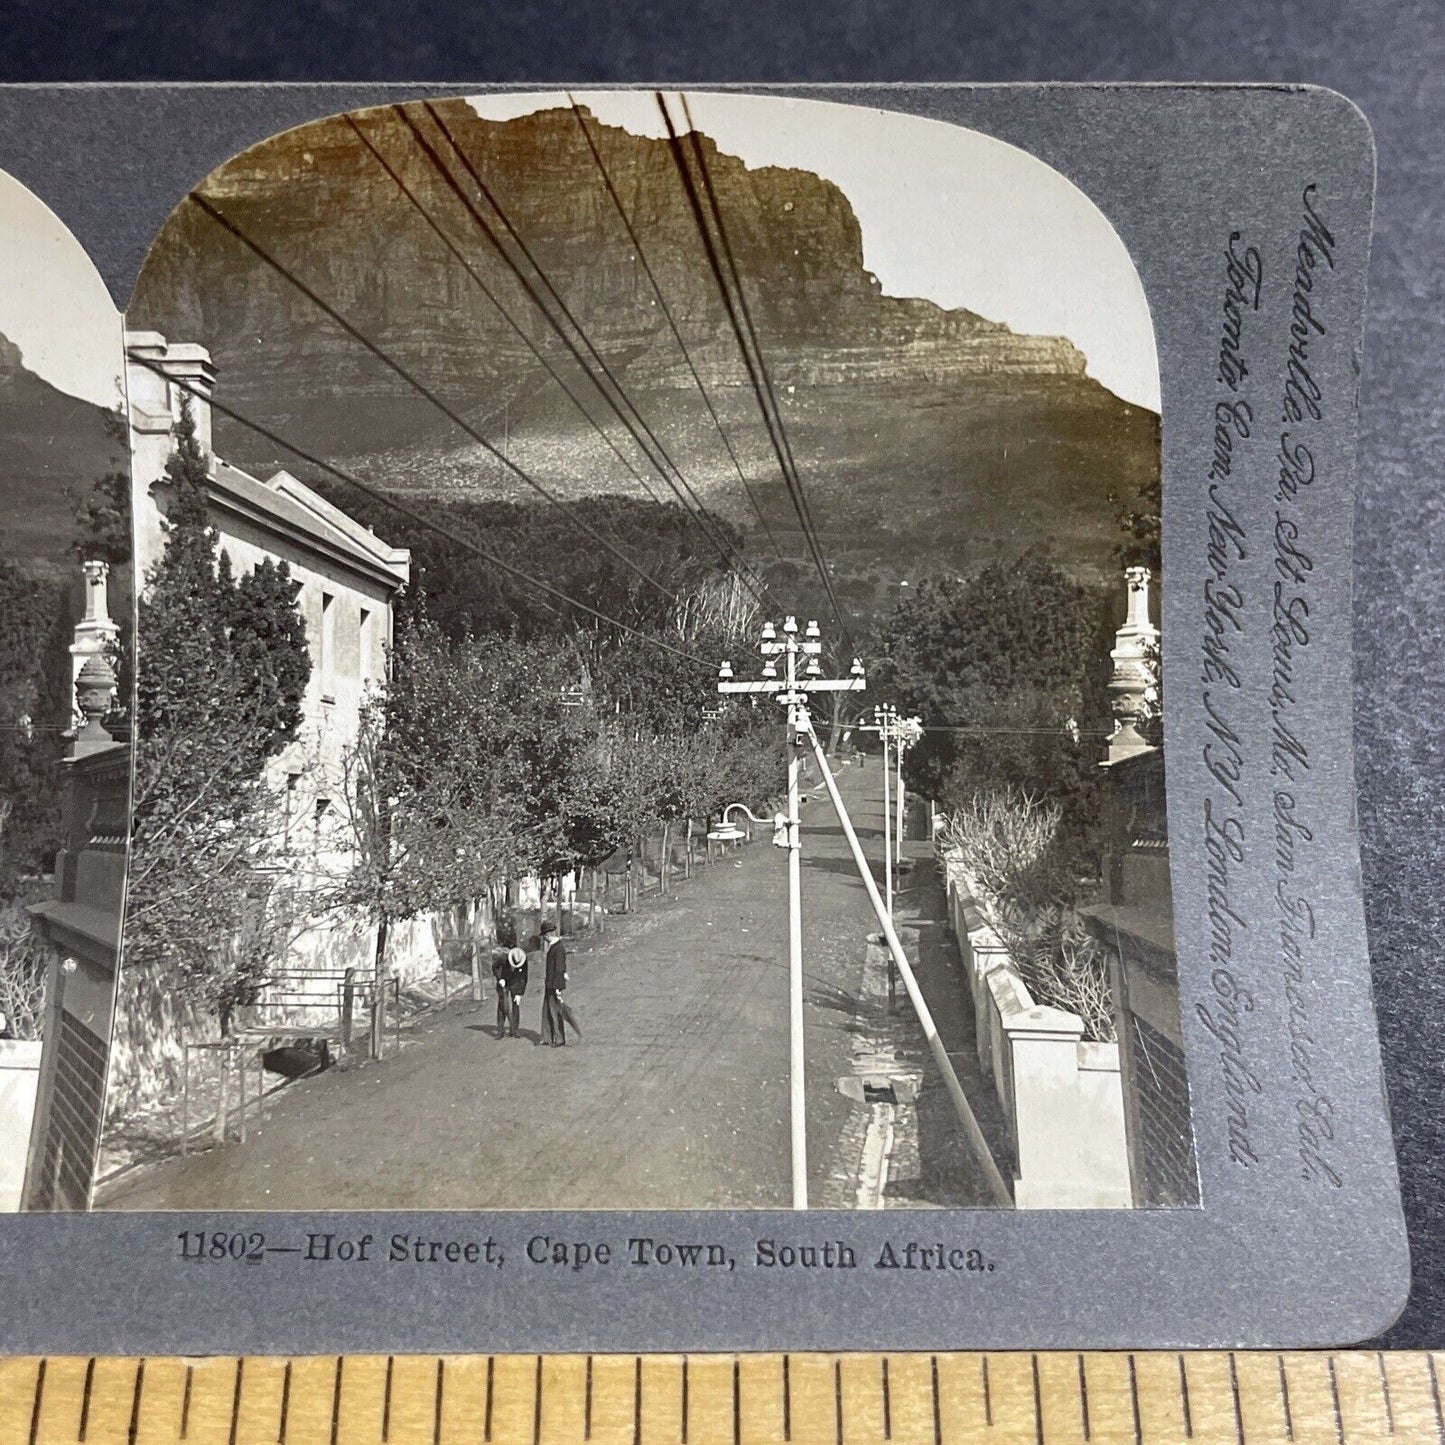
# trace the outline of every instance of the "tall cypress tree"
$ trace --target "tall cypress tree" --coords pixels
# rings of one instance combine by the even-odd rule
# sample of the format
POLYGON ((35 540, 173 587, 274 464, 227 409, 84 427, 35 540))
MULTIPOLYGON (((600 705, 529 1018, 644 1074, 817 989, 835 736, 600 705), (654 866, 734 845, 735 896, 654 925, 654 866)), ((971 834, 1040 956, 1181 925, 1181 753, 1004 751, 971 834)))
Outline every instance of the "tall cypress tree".
POLYGON ((272 795, 264 780, 265 764, 298 736, 310 663, 304 621, 296 605, 299 586, 284 563, 267 562, 238 579, 210 524, 208 465, 188 402, 175 429, 175 449, 166 467, 166 543, 138 605, 134 824, 126 948, 132 962, 168 968, 186 995, 224 1010, 245 992, 245 981, 234 976, 236 949, 224 946, 242 927, 253 891, 252 868, 272 845, 272 795))

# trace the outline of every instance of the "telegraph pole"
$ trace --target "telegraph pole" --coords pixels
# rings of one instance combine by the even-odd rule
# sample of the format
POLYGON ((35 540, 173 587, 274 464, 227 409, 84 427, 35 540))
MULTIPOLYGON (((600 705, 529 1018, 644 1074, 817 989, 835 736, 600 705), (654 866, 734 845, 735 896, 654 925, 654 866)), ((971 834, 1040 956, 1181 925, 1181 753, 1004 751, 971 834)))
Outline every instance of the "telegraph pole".
POLYGON ((866 685, 863 663, 855 657, 847 679, 824 679, 820 670, 821 639, 817 621, 809 621, 800 640, 796 618, 788 615, 779 633, 771 622, 765 624, 759 649, 764 659, 761 681, 736 681, 730 661, 720 666, 717 692, 773 695, 786 709, 788 757, 787 810, 779 843, 788 849, 790 1024, 790 1095, 792 1191, 794 1209, 807 1209, 806 1087, 804 1071, 804 1042, 800 818, 800 777, 804 751, 813 733, 807 704, 810 692, 861 691, 866 685), (777 658, 783 658, 783 676, 778 675, 777 658))
POLYGON ((923 737, 924 729, 919 717, 899 718, 895 714, 892 731, 897 771, 897 817, 894 835, 895 849, 895 866, 901 874, 903 861, 902 847, 905 824, 905 787, 903 771, 904 754, 910 748, 916 746, 923 737))
MULTIPOLYGON (((894 739, 898 710, 890 703, 875 707, 874 714, 882 745, 883 804, 884 834, 885 891, 886 907, 891 918, 894 912, 894 868, 892 828, 892 809, 890 795, 890 759, 889 748, 894 739)), ((901 784, 901 756, 900 752, 900 788, 901 784)))

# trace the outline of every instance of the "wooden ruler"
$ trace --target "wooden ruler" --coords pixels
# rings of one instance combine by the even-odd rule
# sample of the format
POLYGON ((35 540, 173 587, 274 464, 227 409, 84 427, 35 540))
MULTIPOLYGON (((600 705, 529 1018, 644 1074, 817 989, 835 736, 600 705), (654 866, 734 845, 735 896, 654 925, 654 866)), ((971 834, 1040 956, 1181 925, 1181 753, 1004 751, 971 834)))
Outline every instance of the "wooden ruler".
POLYGON ((14 1358, 0 1360, 0 1445, 489 1445, 542 1445, 592 1441, 622 1445, 882 1445, 951 1445, 977 1441, 1048 1445, 1164 1445, 1169 1442, 1353 1445, 1357 1442, 1445 1442, 1439 1374, 1445 1363, 1429 1353, 1318 1352, 815 1354, 718 1356, 410 1356, 154 1358, 14 1358))

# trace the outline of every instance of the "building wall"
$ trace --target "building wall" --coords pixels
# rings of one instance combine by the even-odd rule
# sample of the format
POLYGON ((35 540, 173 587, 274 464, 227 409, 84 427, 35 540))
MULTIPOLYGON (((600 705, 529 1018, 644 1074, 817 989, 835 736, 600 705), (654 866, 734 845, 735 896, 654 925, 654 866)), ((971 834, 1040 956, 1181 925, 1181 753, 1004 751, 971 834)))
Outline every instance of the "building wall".
POLYGON ((260 529, 236 518, 217 517, 218 549, 228 554, 237 576, 249 572, 266 559, 287 562, 293 580, 301 584, 297 604, 305 623, 312 668, 303 703, 305 719, 300 737, 270 764, 272 785, 284 789, 289 776, 312 769, 326 775, 324 789, 339 787, 339 772, 344 753, 356 740, 365 692, 385 680, 392 625, 390 592, 384 585, 290 542, 267 536, 260 529), (363 613, 369 614, 367 645, 363 648, 363 613))
POLYGON ((20 1210, 33 1121, 35 1113, 43 1045, 37 1041, 0 1040, 0 1213, 12 1213, 20 1210))

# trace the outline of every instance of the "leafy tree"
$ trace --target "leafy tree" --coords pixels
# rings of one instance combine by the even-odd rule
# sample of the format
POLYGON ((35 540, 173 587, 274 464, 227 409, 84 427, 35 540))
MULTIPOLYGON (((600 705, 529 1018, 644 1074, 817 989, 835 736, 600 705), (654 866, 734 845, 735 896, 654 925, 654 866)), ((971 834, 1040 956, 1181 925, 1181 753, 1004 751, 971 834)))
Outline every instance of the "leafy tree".
POLYGON ((96 479, 87 494, 68 493, 78 528, 72 548, 79 561, 104 560, 117 569, 129 562, 133 554, 131 503, 131 477, 128 462, 127 422, 119 411, 104 413, 103 426, 112 451, 113 465, 96 479))
POLYGON ((1046 562, 1028 556, 1012 565, 988 564, 972 579, 928 579, 902 601, 880 631, 881 658, 872 681, 906 714, 918 714, 927 726, 959 728, 959 732, 931 731, 907 755, 905 770, 910 787, 949 804, 978 792, 1040 789, 1064 806, 1064 832, 1075 837, 1094 826, 1097 749, 1082 735, 1102 731, 1108 716, 1104 687, 1107 677, 1102 629, 1103 599, 1046 562))
POLYGON ((497 881, 525 869, 552 876, 574 865, 568 832, 568 806, 587 741, 574 710, 565 705, 564 689, 575 681, 576 660, 548 646, 495 637, 452 639, 424 613, 403 620, 397 631, 390 680, 364 705, 361 732, 346 761, 346 816, 353 863, 333 901, 364 908, 378 926, 378 968, 385 968, 388 938, 394 923, 475 899, 497 881))
POLYGON ((1158 577, 1162 564, 1162 471, 1156 466, 1130 497, 1119 502, 1116 519, 1121 535, 1117 550, 1123 566, 1142 565, 1147 567, 1158 577))
POLYGON ((27 889, 25 880, 48 871, 62 839, 60 762, 65 750, 63 731, 71 725, 69 636, 71 623, 66 587, 30 576, 9 562, 0 562, 0 899, 14 899, 27 889))

